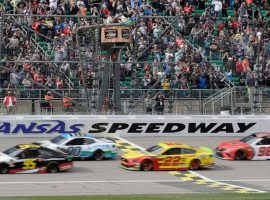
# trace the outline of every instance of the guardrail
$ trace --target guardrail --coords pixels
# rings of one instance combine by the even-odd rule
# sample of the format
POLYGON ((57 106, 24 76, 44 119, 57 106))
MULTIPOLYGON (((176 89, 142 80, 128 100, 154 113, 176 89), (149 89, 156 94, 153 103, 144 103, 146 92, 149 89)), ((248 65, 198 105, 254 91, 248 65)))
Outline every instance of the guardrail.
MULTIPOLYGON (((217 91, 216 89, 208 89, 203 90, 195 89, 184 90, 180 89, 176 89, 172 98, 175 100, 174 106, 175 108, 173 112, 175 114, 200 114, 201 110, 201 100, 209 96, 217 91)), ((40 114, 42 109, 43 109, 42 102, 44 102, 44 97, 47 91, 43 89, 34 89, 18 88, 12 92, 14 92, 18 100, 17 104, 19 108, 17 113, 24 114, 40 114)), ((145 107, 144 98, 141 102, 141 97, 145 95, 149 90, 145 89, 121 89, 121 94, 123 113, 128 113, 128 109, 130 105, 129 99, 132 91, 133 92, 134 102, 138 102, 138 108, 130 113, 145 113, 146 108, 145 107)), ((68 89, 64 90, 53 90, 63 95, 66 93, 75 101, 74 113, 89 114, 86 108, 85 101, 85 95, 83 89, 75 89, 71 90, 68 89)), ((64 113, 61 96, 54 95, 54 101, 56 106, 53 113, 50 111, 41 113, 44 114, 59 114, 64 113)), ((167 90, 161 90, 153 89, 150 94, 152 98, 158 91, 163 93, 165 96, 165 113, 168 113, 169 106, 170 92, 167 90)), ((114 107, 112 99, 110 98, 108 105, 109 109, 103 113, 107 114, 114 114, 114 107)), ((0 94, 0 99, 2 102, 6 92, 2 91, 0 94)), ((155 99, 152 100, 153 105, 151 113, 155 113, 155 99)), ((107 90, 110 97, 114 96, 113 90, 107 90)), ((92 92, 93 91, 89 90, 89 96, 92 97, 92 92)), ((96 110, 92 109, 90 112, 96 114, 96 110)), ((5 113, 4 109, 1 113, 5 113)), ((44 109, 45 111, 50 109, 44 109)))
MULTIPOLYGON (((48 106, 44 100, 19 100, 13 110, 15 110, 10 115, 57 115, 66 114, 87 115, 92 114, 99 115, 97 114, 108 115, 112 115, 116 114, 114 105, 109 105, 100 112, 93 110, 88 111, 86 108, 87 107, 85 103, 80 103, 76 104, 69 109, 68 110, 63 107, 63 103, 60 99, 56 99, 52 101, 52 107, 48 106)), ((195 114, 200 115, 200 105, 197 101, 189 100, 176 100, 174 103, 174 108, 173 113, 169 113, 169 102, 167 99, 164 103, 164 111, 161 112, 156 110, 155 104, 154 100, 150 110, 146 108, 144 102, 137 105, 136 110, 129 112, 128 110, 129 104, 129 100, 123 100, 121 105, 122 107, 122 114, 126 114, 128 115, 132 114, 143 115, 148 114, 146 115, 163 114, 183 114, 188 115, 195 114)), ((0 109, 0 115, 7 115, 7 112, 6 108, 2 106, 0 109)))
MULTIPOLYGON (((174 99, 199 99, 203 100, 207 102, 212 98, 211 95, 221 93, 224 89, 174 89, 174 99)), ((30 88, 18 87, 16 88, 2 88, 0 91, 0 98, 4 98, 6 91, 10 90, 16 92, 16 96, 20 99, 42 99, 47 91, 46 89, 34 88, 30 88)), ((66 88, 64 89, 52 89, 52 91, 60 92, 63 96, 66 92, 67 93, 75 99, 84 99, 85 97, 83 88, 79 89, 72 89, 66 88)), ((235 90, 241 92, 237 92, 237 99, 245 98, 243 97, 248 98, 248 92, 247 87, 243 86, 235 86, 235 90)), ((134 95, 138 98, 142 96, 139 95, 145 94, 150 89, 133 89, 134 95)), ((132 89, 120 89, 121 95, 123 99, 128 98, 132 90, 132 89)), ((270 88, 264 87, 262 90, 263 99, 268 99, 270 96, 270 88)), ((152 89, 150 94, 154 95, 158 91, 164 93, 162 94, 168 95, 170 91, 161 89, 152 89)), ((108 89, 109 94, 113 95, 113 89, 108 89)), ((93 92, 89 90, 88 92, 90 96, 93 92)), ((61 99, 60 95, 54 97, 61 99)))
MULTIPOLYGON (((174 89, 174 93, 173 98, 176 99, 204 99, 215 93, 221 89, 174 89)), ((5 90, 10 90, 15 92, 18 99, 34 99, 38 100, 43 99, 45 94, 46 94, 47 90, 43 89, 38 89, 32 88, 32 89, 21 87, 19 88, 8 88, 5 90)), ((121 93, 121 98, 124 99, 128 99, 131 94, 131 91, 133 91, 133 95, 135 99, 139 99, 140 98, 150 90, 148 89, 120 89, 121 93)), ((66 92, 71 97, 75 99, 83 99, 85 98, 84 89, 71 89, 67 88, 65 89, 54 89, 51 91, 55 91, 61 93, 63 96, 66 92)), ((169 90, 157 89, 151 89, 153 90, 149 93, 153 96, 158 92, 162 92, 165 96, 165 97, 169 98, 169 94, 170 92, 169 90)), ((1 93, 0 91, 0 98, 4 98, 6 91, 4 90, 3 89, 1 93)), ((113 97, 113 90, 111 89, 107 89, 109 95, 113 97)), ((91 96, 92 95, 92 91, 90 89, 87 93, 91 96)), ((61 99, 61 97, 56 95, 55 98, 57 99, 61 99)))
MULTIPOLYGON (((66 114, 115 114, 114 108, 113 101, 110 101, 105 109, 100 113, 93 109, 87 112, 83 90, 70 90, 69 96, 76 102, 74 106, 74 110, 71 112, 65 112, 63 105, 61 96, 55 96, 53 103, 53 111, 47 109, 44 103, 44 96, 47 90, 37 89, 26 90, 23 94, 17 91, 16 95, 18 100, 16 114, 41 114, 45 115, 66 114)), ((201 114, 202 106, 201 102, 209 96, 218 90, 199 90, 195 89, 191 90, 184 90, 176 89, 173 96, 174 100, 173 104, 174 104, 173 114, 184 114, 188 115, 195 114, 201 114)), ((130 113, 133 114, 148 114, 150 113, 146 113, 146 106, 143 99, 140 103, 141 96, 145 94, 148 90, 143 90, 135 89, 133 94, 134 98, 134 103, 139 102, 137 108, 130 113)), ((242 103, 240 106, 241 107, 240 111, 235 111, 235 113, 246 114, 242 111, 244 107, 243 103, 247 104, 248 100, 247 90, 244 89, 247 87, 238 87, 237 98, 238 102, 242 103)), ((128 109, 130 105, 129 98, 129 94, 131 91, 131 89, 123 89, 121 90, 123 114, 128 114, 128 109)), ((264 95, 264 101, 261 107, 261 113, 270 113, 270 102, 269 100, 270 88, 265 88, 262 94, 264 95)), ((164 105, 164 114, 169 114, 169 102, 170 98, 166 98, 164 105)), ((157 113, 155 109, 155 100, 152 100, 152 110, 150 114, 155 114, 157 113)), ((0 114, 6 114, 5 107, 0 108, 0 114)), ((2 91, 0 97, 0 101, 3 101, 5 91, 2 91)), ((215 102, 214 106, 215 106, 216 112, 221 105, 215 102)), ((56 90, 62 94, 69 91, 68 89, 66 90, 56 90)), ((153 90, 151 97, 158 91, 162 91, 163 90, 153 90)), ((113 97, 113 92, 111 89, 109 95, 113 97)), ((169 91, 163 91, 164 93, 169 91)), ((219 114, 218 112, 213 114, 219 114)), ((89 92, 91 98, 91 91, 90 93, 89 92)))

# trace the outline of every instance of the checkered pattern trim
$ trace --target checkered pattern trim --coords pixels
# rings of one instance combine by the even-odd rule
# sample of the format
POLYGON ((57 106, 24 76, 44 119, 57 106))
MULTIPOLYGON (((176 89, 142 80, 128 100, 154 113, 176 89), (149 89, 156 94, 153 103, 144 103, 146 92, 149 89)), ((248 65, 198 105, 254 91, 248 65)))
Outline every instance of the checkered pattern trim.
MULTIPOLYGON (((262 191, 254 190, 256 189, 247 188, 239 186, 236 186, 208 179, 195 174, 188 171, 180 171, 182 172, 176 171, 171 171, 170 174, 175 176, 181 180, 184 181, 193 183, 197 185, 204 185, 210 188, 214 188, 219 189, 225 191, 239 193, 262 193, 262 191)), ((122 140, 117 138, 115 138, 111 139, 115 142, 116 147, 124 153, 132 151, 138 152, 142 152, 142 150, 134 146, 133 145, 122 140)))
POLYGON ((205 179, 202 177, 187 171, 186 172, 182 172, 174 171, 173 172, 169 172, 170 174, 175 176, 181 180, 194 183, 195 184, 200 185, 204 185, 211 188, 215 188, 226 191, 238 193, 261 193, 263 192, 247 188, 244 187, 231 185, 220 182, 215 181, 213 180, 205 179))
POLYGON ((117 138, 113 138, 114 141, 117 148, 123 152, 125 153, 128 152, 132 151, 135 152, 133 151, 137 152, 141 152, 142 150, 122 140, 117 138))

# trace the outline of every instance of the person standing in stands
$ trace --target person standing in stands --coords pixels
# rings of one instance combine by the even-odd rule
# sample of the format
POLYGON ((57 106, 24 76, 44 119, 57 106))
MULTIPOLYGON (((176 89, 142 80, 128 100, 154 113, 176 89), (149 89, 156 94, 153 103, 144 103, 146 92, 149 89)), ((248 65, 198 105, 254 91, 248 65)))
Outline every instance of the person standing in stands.
POLYGON ((155 107, 155 111, 158 113, 156 114, 163 114, 164 112, 164 103, 165 99, 164 95, 163 95, 159 92, 158 91, 153 99, 156 101, 155 107))
POLYGON ((146 114, 152 114, 152 99, 150 94, 147 94, 144 101, 145 102, 146 114))
POLYGON ((8 115, 10 114, 14 114, 15 113, 15 109, 16 103, 17 102, 16 97, 10 92, 12 91, 8 91, 7 94, 7 96, 5 96, 3 103, 8 115))
POLYGON ((63 98, 63 102, 64 112, 68 113, 73 112, 73 106, 72 101, 70 97, 68 97, 68 93, 65 93, 65 96, 63 98))
POLYGON ((222 6, 223 6, 221 1, 219 0, 214 0, 213 2, 212 0, 212 4, 214 5, 215 16, 216 18, 220 17, 221 12, 222 10, 222 6))
POLYGON ((256 73, 254 72, 248 72, 246 76, 246 85, 248 89, 249 101, 250 105, 252 105, 254 101, 255 90, 256 82, 256 73))
POLYGON ((107 93, 105 96, 103 105, 102 110, 102 114, 107 114, 110 106, 110 97, 107 93))
POLYGON ((201 89, 206 89, 207 85, 207 81, 206 77, 204 73, 200 73, 202 74, 198 77, 198 88, 201 89))
POLYGON ((53 105, 52 101, 54 98, 50 91, 48 91, 44 98, 47 104, 46 110, 48 111, 46 112, 49 112, 53 113, 53 105))
POLYGON ((168 97, 170 89, 170 80, 167 78, 165 78, 163 82, 161 84, 162 88, 164 91, 166 97, 168 97))

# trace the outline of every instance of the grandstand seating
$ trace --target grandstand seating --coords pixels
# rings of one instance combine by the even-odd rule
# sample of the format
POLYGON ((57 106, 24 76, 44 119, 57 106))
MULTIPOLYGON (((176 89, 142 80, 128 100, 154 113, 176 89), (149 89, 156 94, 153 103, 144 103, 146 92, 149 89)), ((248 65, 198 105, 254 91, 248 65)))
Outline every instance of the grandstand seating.
MULTIPOLYGON (((53 60, 57 60, 57 46, 59 42, 61 48, 66 48, 63 43, 67 42, 67 38, 73 35, 63 28, 68 26, 72 29, 74 25, 70 25, 67 21, 70 20, 68 17, 60 19, 59 24, 56 18, 52 17, 52 21, 57 25, 62 26, 60 33, 52 34, 48 27, 47 28, 48 34, 45 36, 52 38, 50 40, 30 32, 24 27, 28 24, 26 16, 21 19, 14 17, 23 26, 15 26, 30 35, 24 36, 24 40, 27 40, 31 37, 37 44, 36 48, 40 50, 42 59, 47 58, 53 60), (61 34, 67 34, 62 38, 61 34)), ((73 71, 76 71, 77 76, 71 75, 70 71, 60 70, 61 65, 57 64, 54 70, 58 73, 53 74, 52 79, 54 83, 59 75, 64 80, 64 84, 62 88, 66 88, 72 85, 74 89, 81 88, 81 81, 75 66, 73 65, 73 71), (68 84, 70 80, 73 84, 68 84)), ((203 46, 193 42, 190 36, 191 26, 188 31, 187 28, 183 33, 184 39, 195 47, 195 51, 185 50, 183 59, 186 64, 191 64, 189 59, 201 48, 204 50, 203 46)), ((220 56, 213 58, 209 55, 204 55, 207 60, 214 66, 216 66, 216 70, 223 72, 228 70, 220 56)), ((170 46, 162 42, 163 38, 156 41, 159 53, 160 61, 166 63, 168 60, 165 55, 166 49, 170 46)), ((217 19, 213 19, 210 21, 214 23, 214 29, 210 32, 215 36, 219 35, 218 26, 219 22, 226 22, 230 19, 227 17, 217 17, 217 19)), ((143 66, 136 69, 136 80, 137 78, 139 88, 143 88, 143 81, 146 71, 143 66)), ((142 62, 147 61, 152 66, 155 56, 153 48, 152 47, 144 54, 140 60, 142 62)), ((185 13, 185 23, 187 23, 190 17, 202 16, 205 10, 201 10, 196 6, 191 15, 185 13)), ((126 77, 122 80, 121 87, 129 89, 134 85, 131 84, 132 80, 130 73, 126 73, 126 77)), ((143 36, 142 32, 139 33, 144 39, 147 44, 151 43, 154 39, 152 31, 148 32, 149 30, 148 24, 146 24, 147 20, 144 20, 148 36, 143 36)), ((62 56, 66 53, 68 55, 60 60, 71 60, 78 61, 78 52, 73 52, 73 57, 70 55, 71 51, 67 50, 67 52, 61 49, 62 56)), ((12 7, 9 1, 0 0, 0 3, 6 8, 6 12, 13 13, 11 12, 18 13, 21 11, 12 7)), ((240 79, 239 74, 235 73, 235 69, 230 79, 236 86, 240 85, 240 79)), ((39 67, 42 73, 46 76, 51 76, 51 71, 46 70, 49 64, 39 65, 39 67)), ((187 76, 189 87, 192 87, 191 74, 196 72, 190 67, 189 72, 182 73, 187 76)), ((130 56, 126 56, 127 50, 122 50, 121 60, 123 64, 126 64, 130 56)), ((2 53, 2 57, 10 55, 14 56, 14 52, 12 53, 6 48, 2 53)), ((168 22, 165 18, 160 20, 163 29, 168 26, 168 22)), ((234 18, 234 11, 228 8, 227 12, 229 17, 234 18)), ((78 18, 74 19, 73 23, 80 27, 80 14, 78 18)), ((267 10, 262 9, 261 14, 266 18, 268 18, 267 14, 267 10)), ((165 11, 154 14, 160 16, 165 16, 168 14, 165 11)), ((91 16, 90 6, 87 5, 87 16, 91 16)), ((100 51, 100 53, 103 57, 109 53, 105 50, 100 51)), ((209 73, 206 69, 204 72, 205 64, 202 64, 201 68, 202 68, 201 72, 209 73)), ((160 65, 162 74, 166 70, 166 66, 160 65)), ((141 22, 135 22, 136 26, 141 27, 141 22)), ((19 91, 24 92, 23 86, 19 86, 19 91)), ((209 82, 205 88, 211 88, 209 82)), ((105 8, 99 6, 100 12, 105 8)), ((135 49, 138 53, 143 51, 139 49, 135 49)), ((151 68, 151 74, 153 77, 153 66, 151 68)), ((156 10, 152 9, 152 13, 158 12, 156 10)), ((211 4, 211 2, 207 2, 206 6, 211 4)), ((67 14, 70 12, 64 12, 61 14, 67 14)), ((88 44, 87 48, 94 44, 88 44)), ((45 22, 49 25, 50 20, 45 22)), ((177 82, 177 88, 181 88, 178 84, 177 82)), ((24 51, 19 53, 25 54, 26 57, 26 55, 24 51)), ((31 18, 33 23, 35 18, 31 18)), ((172 28, 167 31, 175 30, 172 28)), ((174 35, 175 39, 179 36, 174 35)), ((252 6, 253 10, 255 8, 253 4, 252 6)), ((107 20, 104 16, 104 22, 107 20)), ((177 51, 182 48, 176 48, 177 51)), ((169 42, 171 38, 167 38, 169 42)), ((252 65, 250 69, 254 69, 252 65)), ((38 19, 40 24, 41 19, 38 19)), ((87 22, 91 23, 89 19, 87 22)), ((29 27, 32 28, 33 24, 29 27)), ((41 30, 40 33, 44 33, 41 30)), ((134 45, 130 46, 134 48, 134 45)), ((110 9, 112 9, 109 5, 110 9)), ((194 60, 192 60, 194 64, 194 60)), ((71 42, 72 44, 72 37, 71 42)))

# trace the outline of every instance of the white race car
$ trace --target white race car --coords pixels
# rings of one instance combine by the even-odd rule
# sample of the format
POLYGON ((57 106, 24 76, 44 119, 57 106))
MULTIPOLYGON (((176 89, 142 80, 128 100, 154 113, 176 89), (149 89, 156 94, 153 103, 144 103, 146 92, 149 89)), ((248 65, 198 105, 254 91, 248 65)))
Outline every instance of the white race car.
POLYGON ((94 137, 90 135, 86 134, 77 133, 73 134, 66 134, 64 133, 50 140, 46 141, 41 141, 34 143, 47 148, 55 150, 67 150, 73 158, 78 158, 100 160, 112 158, 116 157, 117 153, 117 149, 115 145, 114 141, 110 140, 110 139, 102 137, 94 137))

